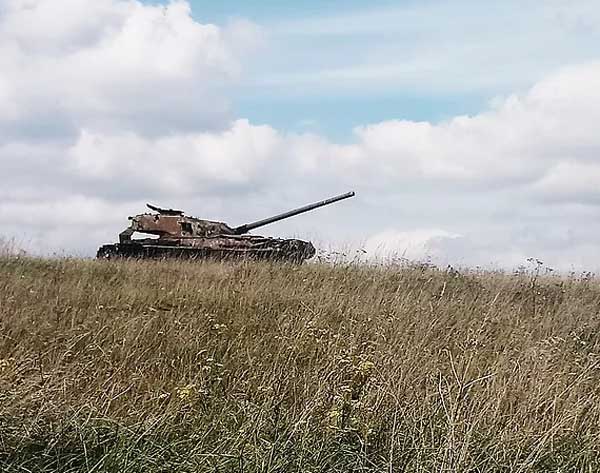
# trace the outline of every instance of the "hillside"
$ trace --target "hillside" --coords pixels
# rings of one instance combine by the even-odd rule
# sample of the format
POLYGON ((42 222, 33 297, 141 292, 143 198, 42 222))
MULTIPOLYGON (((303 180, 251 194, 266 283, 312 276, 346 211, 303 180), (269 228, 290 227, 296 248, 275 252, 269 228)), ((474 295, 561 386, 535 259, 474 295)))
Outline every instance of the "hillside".
POLYGON ((565 277, 442 270, 416 265, 378 267, 308 264, 296 266, 251 263, 109 262, 0 257, 0 470, 10 472, 92 471, 96 472, 439 471, 594 471, 600 470, 600 283, 590 275, 565 277))

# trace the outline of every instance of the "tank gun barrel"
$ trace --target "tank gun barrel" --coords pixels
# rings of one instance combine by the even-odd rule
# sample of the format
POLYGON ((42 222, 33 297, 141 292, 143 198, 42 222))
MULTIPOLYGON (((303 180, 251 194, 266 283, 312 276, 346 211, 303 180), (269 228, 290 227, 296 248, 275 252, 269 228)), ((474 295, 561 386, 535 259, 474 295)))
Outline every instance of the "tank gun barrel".
POLYGON ((343 194, 295 209, 264 219, 242 225, 234 228, 234 234, 243 234, 253 229, 267 225, 308 211, 346 199, 354 196, 355 192, 354 191, 343 194))

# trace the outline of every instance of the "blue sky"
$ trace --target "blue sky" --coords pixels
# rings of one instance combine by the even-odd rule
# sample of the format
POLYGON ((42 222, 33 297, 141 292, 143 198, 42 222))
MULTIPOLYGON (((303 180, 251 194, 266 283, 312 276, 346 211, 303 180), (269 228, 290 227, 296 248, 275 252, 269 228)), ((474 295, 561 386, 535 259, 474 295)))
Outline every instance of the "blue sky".
MULTIPOLYGON (((291 83, 288 88, 284 84, 276 87, 258 85, 243 87, 234 95, 234 106, 238 115, 247 117, 256 122, 274 124, 284 130, 318 132, 340 141, 352 140, 351 131, 354 127, 364 123, 372 123, 391 118, 404 118, 416 120, 442 120, 453 115, 478 112, 487 97, 479 91, 446 94, 424 91, 417 92, 400 88, 387 88, 383 90, 368 87, 362 95, 329 91, 323 93, 311 85, 298 88, 291 83)), ((282 37, 300 63, 290 68, 280 57, 288 55, 286 51, 267 51, 267 58, 261 62, 261 68, 252 68, 258 82, 265 71, 277 75, 297 71, 303 72, 312 70, 311 58, 315 49, 323 48, 323 40, 329 42, 330 38, 320 32, 310 35, 285 34, 285 25, 305 21, 309 23, 327 18, 334 21, 339 14, 359 15, 363 12, 370 13, 400 6, 409 8, 419 2, 376 1, 367 3, 363 1, 311 1, 301 2, 279 1, 248 2, 240 1, 209 2, 196 0, 191 2, 194 14, 199 20, 223 23, 240 18, 246 18, 262 26, 269 36, 282 37)), ((338 47, 330 47, 331 56, 347 56, 346 51, 356 46, 364 55, 371 48, 377 48, 377 34, 367 46, 360 44, 362 34, 355 38, 350 34, 341 33, 330 39, 334 42, 339 41, 338 36, 342 38, 344 53, 338 55, 338 47)), ((328 61, 325 56, 321 61, 328 61)))
POLYGON ((268 45, 259 51, 247 68, 245 79, 232 94, 232 101, 237 115, 247 117, 255 122, 272 124, 283 130, 319 132, 339 141, 352 140, 351 129, 358 125, 392 119, 427 120, 437 122, 459 115, 478 113, 495 97, 522 91, 564 64, 580 62, 595 57, 600 38, 596 25, 597 13, 592 2, 530 1, 479 2, 462 0, 453 2, 431 1, 302 1, 231 1, 213 2, 192 0, 193 15, 200 21, 224 24, 242 18, 252 21, 262 29, 268 45))
MULTIPOLYGON (((327 0, 306 0, 301 2, 286 0, 263 0, 259 1, 229 0, 214 1, 200 0, 191 0, 191 4, 194 11, 199 13, 203 21, 223 23, 233 18, 243 17, 258 23, 266 23, 277 22, 281 20, 291 20, 312 15, 317 16, 325 14, 333 14, 338 13, 342 10, 353 10, 362 8, 368 3, 373 6, 397 5, 401 4, 405 5, 417 3, 408 1, 380 1, 366 2, 362 0, 344 0, 344 2, 327 0)), ((150 3, 161 3, 156 1, 150 3)))

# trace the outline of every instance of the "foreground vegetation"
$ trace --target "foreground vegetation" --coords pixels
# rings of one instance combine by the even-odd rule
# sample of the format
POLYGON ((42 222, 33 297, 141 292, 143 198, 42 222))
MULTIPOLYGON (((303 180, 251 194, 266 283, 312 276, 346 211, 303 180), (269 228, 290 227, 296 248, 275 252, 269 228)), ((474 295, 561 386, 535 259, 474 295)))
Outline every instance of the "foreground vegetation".
POLYGON ((372 269, 355 265, 302 265, 52 260, 0 257, 0 470, 8 472, 86 471, 90 472, 445 471, 600 471, 600 284, 592 277, 543 277, 529 271, 516 274, 455 272, 422 266, 392 265, 372 269))

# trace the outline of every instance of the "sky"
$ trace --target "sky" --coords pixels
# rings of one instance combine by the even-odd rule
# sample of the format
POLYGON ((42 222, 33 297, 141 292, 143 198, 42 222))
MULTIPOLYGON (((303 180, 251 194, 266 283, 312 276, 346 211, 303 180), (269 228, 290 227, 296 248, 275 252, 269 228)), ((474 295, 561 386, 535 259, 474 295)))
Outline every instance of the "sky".
POLYGON ((189 214, 237 225, 347 191, 356 190, 355 198, 263 228, 260 234, 311 239, 322 249, 356 252, 375 258, 391 254, 443 265, 515 268, 536 257, 547 267, 567 271, 597 271, 600 267, 600 152, 600 4, 597 0, 497 1, 266 1, 0 0, 0 236, 36 254, 93 256, 98 245, 115 241, 130 216, 144 211, 146 202, 184 209, 189 214))

